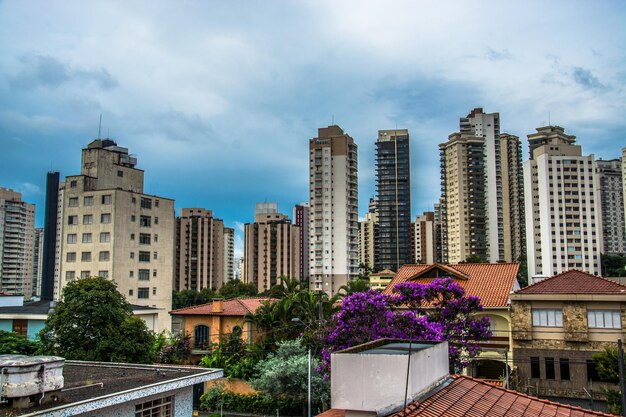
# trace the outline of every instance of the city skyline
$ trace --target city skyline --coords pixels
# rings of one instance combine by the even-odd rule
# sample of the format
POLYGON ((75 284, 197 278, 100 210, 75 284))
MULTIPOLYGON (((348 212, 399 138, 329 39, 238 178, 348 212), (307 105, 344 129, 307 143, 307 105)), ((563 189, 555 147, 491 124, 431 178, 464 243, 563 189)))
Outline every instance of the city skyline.
POLYGON ((45 179, 47 171, 60 171, 62 178, 80 171, 75 155, 97 136, 99 116, 103 114, 102 137, 109 136, 141 157, 139 167, 151 173, 145 183, 145 192, 176 199, 176 207, 207 207, 237 231, 237 248, 242 249, 243 224, 252 220, 256 201, 277 201, 285 210, 308 198, 308 142, 320 127, 336 123, 351 134, 359 148, 359 216, 364 216, 369 198, 375 195, 375 144, 378 129, 408 128, 412 143, 411 216, 433 209, 439 194, 438 183, 427 179, 439 176, 438 145, 457 129, 458 119, 476 106, 503 115, 501 130, 521 137, 524 161, 528 159, 526 135, 549 123, 562 126, 578 138, 584 153, 609 160, 620 156, 619 143, 625 126, 626 94, 623 75, 624 39, 613 34, 626 13, 623 4, 614 1, 594 4, 564 2, 503 5, 492 3, 480 8, 459 4, 455 8, 399 2, 391 7, 375 3, 325 3, 305 4, 269 3, 263 7, 236 7, 210 3, 179 7, 159 2, 149 9, 123 3, 36 5, 5 1, 0 7, 0 98, 0 185, 22 192, 24 201, 37 204, 36 226, 43 226, 45 179), (378 31, 379 22, 393 19, 396 27, 378 31), (274 19, 289 15, 276 26, 274 19))

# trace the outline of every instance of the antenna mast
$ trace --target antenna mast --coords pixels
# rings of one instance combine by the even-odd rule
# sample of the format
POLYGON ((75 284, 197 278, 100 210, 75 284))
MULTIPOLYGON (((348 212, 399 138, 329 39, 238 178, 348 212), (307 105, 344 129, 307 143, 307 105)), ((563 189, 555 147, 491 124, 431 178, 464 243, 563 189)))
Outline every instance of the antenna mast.
POLYGON ((100 139, 101 135, 101 126, 102 118, 102 114, 100 114, 99 122, 98 137, 96 138, 100 139))

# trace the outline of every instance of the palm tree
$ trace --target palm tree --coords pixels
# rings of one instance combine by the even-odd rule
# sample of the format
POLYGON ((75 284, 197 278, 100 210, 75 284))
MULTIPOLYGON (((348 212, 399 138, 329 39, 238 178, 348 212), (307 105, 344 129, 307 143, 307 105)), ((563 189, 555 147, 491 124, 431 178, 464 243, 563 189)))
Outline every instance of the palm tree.
POLYGON ((369 280, 359 278, 349 281, 344 285, 339 288, 338 296, 339 295, 341 299, 347 296, 359 292, 366 292, 369 288, 369 280))

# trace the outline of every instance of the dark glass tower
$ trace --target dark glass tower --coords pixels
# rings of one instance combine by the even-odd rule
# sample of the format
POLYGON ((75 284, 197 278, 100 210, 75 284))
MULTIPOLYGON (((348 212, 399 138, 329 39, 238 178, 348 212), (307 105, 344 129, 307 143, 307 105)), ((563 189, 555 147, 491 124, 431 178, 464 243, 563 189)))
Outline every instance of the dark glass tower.
POLYGON ((60 175, 59 172, 48 172, 46 182, 45 212, 44 225, 44 241, 43 250, 42 269, 41 292, 41 300, 48 301, 52 301, 54 293, 55 256, 57 241, 57 226, 58 204, 60 175))
POLYGON ((375 263, 377 270, 390 269, 397 272, 402 265, 412 262, 410 238, 411 234, 410 183, 410 159, 409 132, 405 129, 397 130, 382 130, 378 132, 378 139, 376 143, 376 173, 378 204, 378 257, 375 263))

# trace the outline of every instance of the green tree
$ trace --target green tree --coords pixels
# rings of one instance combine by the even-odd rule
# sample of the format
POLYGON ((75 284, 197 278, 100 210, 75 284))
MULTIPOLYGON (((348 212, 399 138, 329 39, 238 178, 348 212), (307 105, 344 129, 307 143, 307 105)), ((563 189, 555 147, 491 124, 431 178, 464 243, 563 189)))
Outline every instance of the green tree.
POLYGON ((239 280, 231 280, 224 284, 219 290, 219 295, 227 299, 235 298, 245 296, 255 296, 258 292, 257 287, 253 284, 246 284, 239 280))
POLYGON ((622 254, 623 255, 602 255, 601 262, 602 260, 602 266, 603 276, 610 277, 626 277, 626 255, 622 254))
MULTIPOLYGON (((301 339, 281 341, 278 345, 277 351, 268 355, 267 359, 260 361, 257 365, 258 378, 251 380, 251 385, 256 389, 274 398, 288 398, 306 404, 308 388, 308 352, 301 339)), ((317 407, 328 402, 330 397, 330 388, 329 381, 325 380, 317 371, 320 364, 319 358, 313 357, 311 363, 311 396, 317 407)))
POLYGON ((366 292, 369 288, 369 278, 365 279, 361 278, 357 278, 349 281, 344 285, 339 288, 339 297, 343 298, 358 292, 366 292))
POLYGON ((472 255, 468 256, 466 260, 459 263, 486 263, 486 261, 482 259, 479 255, 473 254, 475 255, 472 255))
POLYGON ((36 341, 32 341, 23 336, 17 334, 13 332, 9 332, 0 330, 0 354, 14 354, 35 355, 40 347, 40 344, 36 341))
MULTIPOLYGON (((593 360, 596 366, 597 371, 601 381, 618 384, 619 380, 618 351, 616 347, 605 347, 604 350, 593 355, 593 360)), ((604 391, 606 396, 609 409, 609 412, 615 415, 622 415, 621 395, 621 391, 617 388, 605 388, 604 391)))
POLYGON ((284 277, 279 277, 280 283, 273 286, 269 291, 268 296, 274 298, 284 298, 292 295, 298 293, 301 289, 301 284, 299 280, 294 278, 284 277))
POLYGON ((128 362, 141 363, 151 363, 154 358, 154 336, 139 317, 133 316, 130 305, 118 291, 114 282, 100 277, 91 277, 72 282, 64 288, 63 297, 46 321, 45 327, 39 334, 42 345, 42 351, 46 354, 56 355, 75 360, 128 362))
POLYGON ((526 254, 522 254, 518 259, 519 264, 519 268, 517 276, 517 279, 519 284, 522 288, 527 286, 528 284, 528 276, 527 259, 526 254))
POLYGON ((172 309, 177 309, 208 303, 216 296, 216 292, 206 288, 199 291, 191 289, 179 291, 172 291, 172 309))

